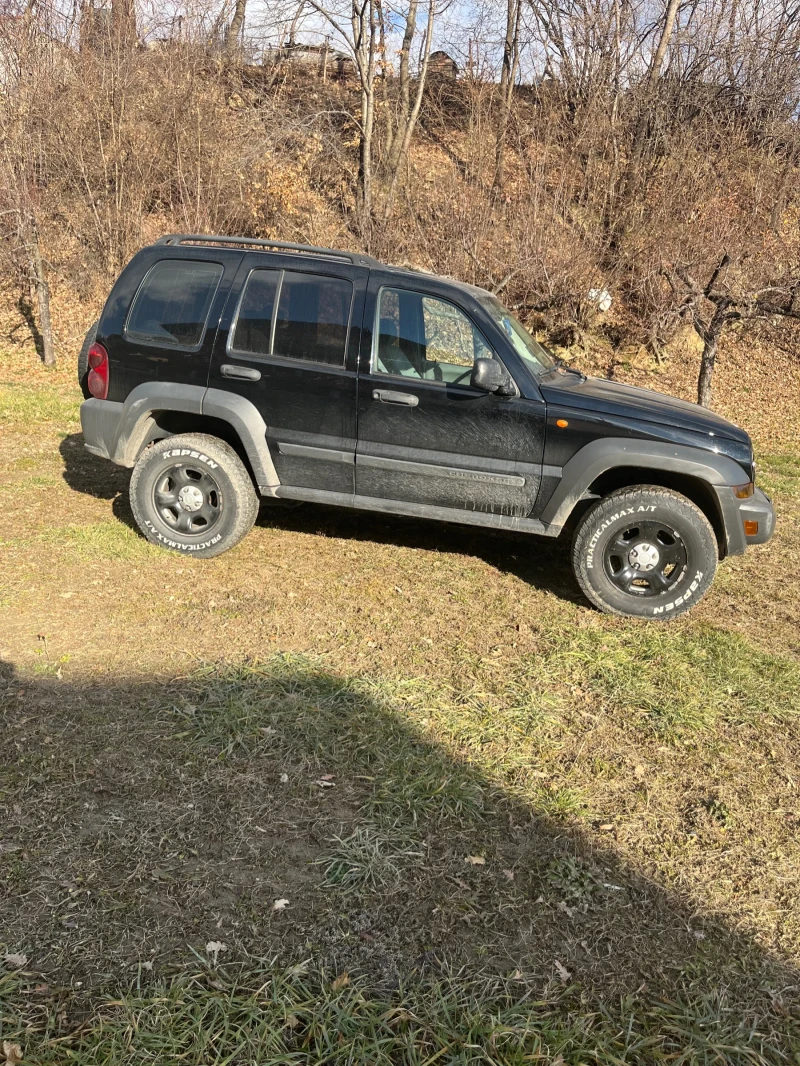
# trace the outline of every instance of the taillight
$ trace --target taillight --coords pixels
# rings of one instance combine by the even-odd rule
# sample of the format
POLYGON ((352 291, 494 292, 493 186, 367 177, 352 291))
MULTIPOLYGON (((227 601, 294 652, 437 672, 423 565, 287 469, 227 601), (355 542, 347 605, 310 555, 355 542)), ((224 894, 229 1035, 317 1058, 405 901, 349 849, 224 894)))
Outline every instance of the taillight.
POLYGON ((100 343, 94 343, 90 348, 88 354, 88 363, 89 371, 87 379, 87 387, 92 396, 103 400, 107 398, 109 382, 109 366, 107 350, 100 343))

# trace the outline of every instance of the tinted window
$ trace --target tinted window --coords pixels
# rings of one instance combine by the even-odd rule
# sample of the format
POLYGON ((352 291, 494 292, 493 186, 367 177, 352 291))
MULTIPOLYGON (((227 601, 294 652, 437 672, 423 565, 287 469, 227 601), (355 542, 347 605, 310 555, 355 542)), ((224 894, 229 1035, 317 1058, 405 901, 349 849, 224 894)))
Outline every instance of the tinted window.
POLYGON ((202 338, 208 313, 223 269, 220 265, 202 262, 167 260, 159 263, 151 269, 137 295, 128 318, 126 332, 129 337, 166 346, 197 347, 202 338))
POLYGON ((403 290, 383 289, 380 296, 376 370, 387 374, 450 383, 468 384, 475 358, 492 358, 493 354, 477 329, 463 312, 450 302, 431 296, 403 290))
POLYGON ((270 353, 271 330, 276 296, 281 275, 280 271, 254 270, 248 277, 239 307, 231 349, 257 355, 266 355, 270 353))
POLYGON ((347 280, 285 271, 281 285, 276 320, 273 351, 275 355, 311 362, 342 366, 344 362, 353 286, 347 280))

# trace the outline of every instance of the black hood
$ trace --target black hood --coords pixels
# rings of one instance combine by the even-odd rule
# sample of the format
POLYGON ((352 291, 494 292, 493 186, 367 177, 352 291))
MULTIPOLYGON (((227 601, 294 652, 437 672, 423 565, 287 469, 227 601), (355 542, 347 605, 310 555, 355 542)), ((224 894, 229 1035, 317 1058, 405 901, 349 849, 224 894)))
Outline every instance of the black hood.
POLYGON ((708 436, 720 437, 749 445, 750 438, 747 432, 721 416, 698 405, 654 391, 595 377, 582 378, 572 373, 553 373, 540 380, 540 388, 547 402, 619 418, 627 418, 679 428, 708 436))

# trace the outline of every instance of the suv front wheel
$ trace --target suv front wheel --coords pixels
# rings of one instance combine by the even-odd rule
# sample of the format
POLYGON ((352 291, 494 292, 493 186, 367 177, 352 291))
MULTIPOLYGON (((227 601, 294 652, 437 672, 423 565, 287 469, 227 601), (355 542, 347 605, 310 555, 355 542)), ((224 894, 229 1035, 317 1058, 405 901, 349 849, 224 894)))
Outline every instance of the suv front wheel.
POLYGON ((573 541, 573 567, 578 581, 587 598, 603 612, 621 615, 666 620, 681 615, 701 599, 714 579, 718 555, 716 537, 708 519, 696 505, 677 492, 655 486, 642 485, 620 490, 602 499, 589 510, 579 525, 573 541))
POLYGON ((207 434, 191 433, 166 438, 147 447, 136 462, 130 482, 130 502, 134 518, 145 537, 152 543, 191 555, 207 558, 216 556, 237 544, 253 526, 258 510, 258 498, 248 471, 235 451, 225 442, 207 434))

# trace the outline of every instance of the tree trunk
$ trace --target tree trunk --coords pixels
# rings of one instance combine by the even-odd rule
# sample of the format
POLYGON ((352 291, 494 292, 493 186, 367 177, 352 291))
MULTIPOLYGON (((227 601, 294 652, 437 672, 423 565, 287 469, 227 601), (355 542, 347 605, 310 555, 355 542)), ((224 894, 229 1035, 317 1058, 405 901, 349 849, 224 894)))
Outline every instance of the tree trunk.
POLYGON ((418 0, 410 0, 405 24, 404 33, 399 54, 399 66, 397 83, 398 89, 399 117, 388 115, 387 128, 387 169, 390 175, 394 175, 400 166, 400 153, 404 127, 408 120, 411 108, 410 99, 410 52, 416 30, 416 24, 418 8, 418 0))
POLYGON ((30 269, 31 284, 36 294, 42 363, 46 366, 55 366, 56 362, 50 308, 50 294, 49 285, 44 270, 39 241, 38 230, 34 219, 29 219, 27 228, 26 239, 30 269))
POLYGON ((715 312, 706 326, 696 315, 694 325, 695 329, 704 341, 698 380, 698 404, 707 408, 711 408, 712 394, 712 382, 716 360, 719 340, 727 324, 741 316, 735 308, 733 299, 727 296, 713 296, 712 290, 720 273, 730 260, 726 253, 714 273, 705 290, 705 295, 715 303, 715 312))
POLYGON ((374 89, 363 87, 361 95, 361 134, 359 144, 359 180, 361 196, 361 206, 363 214, 363 221, 367 222, 371 218, 372 208, 372 146, 374 122, 374 89))
POLYGON ((521 0, 508 0, 506 27, 500 85, 500 108, 495 149, 495 163, 492 188, 498 190, 502 188, 504 177, 505 150, 519 50, 519 33, 522 7, 521 0))
MULTIPOLYGON (((399 175, 408 157, 412 136, 419 117, 426 84, 433 33, 435 13, 435 0, 429 0, 422 61, 418 73, 416 95, 411 105, 408 81, 402 101, 404 112, 395 138, 393 158, 390 163, 390 181, 386 209, 387 217, 391 210, 399 175)), ((414 4, 414 25, 416 22, 416 4, 414 4)))
POLYGON ((698 381, 697 404, 710 409, 712 400, 712 382, 718 347, 718 337, 706 336, 702 353, 698 381))
POLYGON ((668 0, 660 37, 647 74, 645 91, 634 130, 627 165, 621 182, 620 197, 623 207, 630 202, 638 184, 637 177, 645 146, 648 121, 657 84, 659 80, 666 51, 673 33, 680 0, 668 0))
POLYGON ((236 0, 233 17, 227 33, 225 45, 226 52, 230 53, 234 51, 237 46, 244 23, 246 8, 246 0, 236 0))
POLYGON ((353 53, 359 75, 361 103, 361 115, 359 141, 359 166, 358 175, 360 219, 361 229, 369 241, 371 237, 372 207, 372 155, 375 109, 375 89, 378 30, 375 0, 352 0, 351 17, 353 53))

